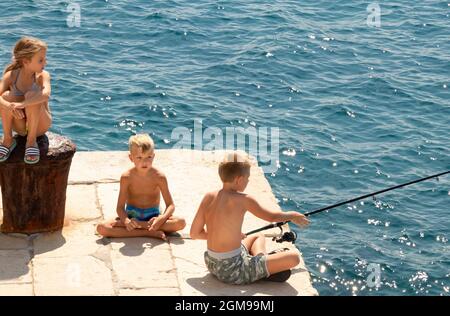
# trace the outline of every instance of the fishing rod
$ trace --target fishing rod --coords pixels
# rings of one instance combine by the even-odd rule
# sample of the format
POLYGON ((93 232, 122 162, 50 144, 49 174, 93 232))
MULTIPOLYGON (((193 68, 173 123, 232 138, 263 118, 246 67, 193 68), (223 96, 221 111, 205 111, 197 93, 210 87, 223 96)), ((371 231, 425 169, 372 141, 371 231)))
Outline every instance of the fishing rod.
MULTIPOLYGON (((305 213, 304 216, 309 216, 346 204, 350 203, 373 196, 386 192, 410 185, 427 180, 448 174, 450 170, 443 172, 401 184, 371 193, 367 194, 351 199, 328 206, 309 212, 305 213)), ((274 237, 274 240, 278 242, 288 241, 291 242, 295 242, 296 236, 295 232, 290 231, 288 232, 283 232, 282 226, 290 222, 289 221, 280 222, 272 223, 263 227, 251 231, 245 234, 248 235, 252 234, 269 229, 278 227, 281 229, 281 233, 279 237, 274 237)))

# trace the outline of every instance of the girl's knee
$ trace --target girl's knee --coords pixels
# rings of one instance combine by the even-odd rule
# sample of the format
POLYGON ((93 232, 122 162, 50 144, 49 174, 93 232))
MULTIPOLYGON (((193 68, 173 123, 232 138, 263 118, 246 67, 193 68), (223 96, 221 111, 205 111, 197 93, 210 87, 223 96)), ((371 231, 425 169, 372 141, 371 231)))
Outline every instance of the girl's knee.
POLYGON ((30 109, 43 109, 45 107, 45 103, 43 101, 42 103, 38 103, 26 106, 25 109, 25 110, 30 109))
POLYGON ((10 101, 7 99, 9 99, 11 95, 9 90, 6 91, 1 95, 3 99, 5 99, 6 101, 10 101))
POLYGON ((26 107, 25 108, 25 112, 27 115, 28 116, 37 115, 35 114, 40 115, 45 106, 44 103, 36 103, 38 104, 29 105, 26 107))
MULTIPOLYGON (((1 96, 4 100, 8 102, 12 102, 11 95, 10 96, 10 91, 5 91, 1 96)), ((1 106, 1 111, 7 114, 11 114, 12 117, 12 114, 10 110, 9 109, 5 109, 2 107, 1 106)))
POLYGON ((35 91, 29 91, 25 93, 24 96, 25 99, 29 99, 35 96, 37 92, 35 91))

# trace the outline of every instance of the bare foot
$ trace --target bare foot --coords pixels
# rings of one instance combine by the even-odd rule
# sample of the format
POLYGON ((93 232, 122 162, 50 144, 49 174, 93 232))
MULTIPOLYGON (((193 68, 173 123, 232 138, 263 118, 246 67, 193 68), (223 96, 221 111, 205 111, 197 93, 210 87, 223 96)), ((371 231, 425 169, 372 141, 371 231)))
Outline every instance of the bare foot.
POLYGON ((156 230, 148 230, 149 236, 152 237, 158 238, 163 240, 166 241, 167 241, 167 238, 164 232, 159 230, 155 231, 156 230))

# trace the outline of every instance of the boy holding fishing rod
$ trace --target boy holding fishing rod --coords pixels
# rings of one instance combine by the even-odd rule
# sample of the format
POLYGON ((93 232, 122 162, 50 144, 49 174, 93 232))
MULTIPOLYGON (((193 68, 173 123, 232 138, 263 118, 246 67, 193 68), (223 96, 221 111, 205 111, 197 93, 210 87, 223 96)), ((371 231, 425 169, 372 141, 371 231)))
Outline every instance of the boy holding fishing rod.
POLYGON ((309 223, 308 219, 302 214, 295 212, 284 212, 269 210, 260 205, 255 198, 243 193, 249 183, 250 171, 251 166, 248 158, 235 152, 226 155, 225 160, 219 164, 219 175, 223 184, 223 189, 205 194, 199 207, 191 227, 190 234, 192 239, 207 239, 207 250, 204 254, 205 263, 209 271, 222 282, 233 284, 249 284, 261 279, 272 281, 284 281, 290 276, 290 269, 298 265, 300 261, 298 251, 292 250, 267 254, 265 244, 265 238, 262 234, 247 237, 241 233, 244 216, 247 211, 260 218, 269 222, 290 221, 299 226, 304 226, 309 223))

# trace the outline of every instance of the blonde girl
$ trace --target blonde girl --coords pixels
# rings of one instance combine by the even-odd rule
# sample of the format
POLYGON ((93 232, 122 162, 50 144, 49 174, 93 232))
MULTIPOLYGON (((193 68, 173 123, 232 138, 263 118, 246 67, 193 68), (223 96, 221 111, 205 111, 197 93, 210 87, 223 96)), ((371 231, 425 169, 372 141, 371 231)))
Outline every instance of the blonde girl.
POLYGON ((51 91, 50 77, 49 73, 45 71, 47 47, 46 43, 38 39, 29 37, 24 37, 17 42, 14 48, 13 53, 12 63, 6 67, 0 85, 0 103, 1 117, 3 128, 3 141, 0 147, 0 162, 6 161, 16 146, 16 142, 12 134, 13 130, 22 136, 27 137, 24 162, 30 164, 36 164, 39 160, 39 149, 36 142, 36 138, 46 133, 51 125, 52 119, 48 103, 51 91))

